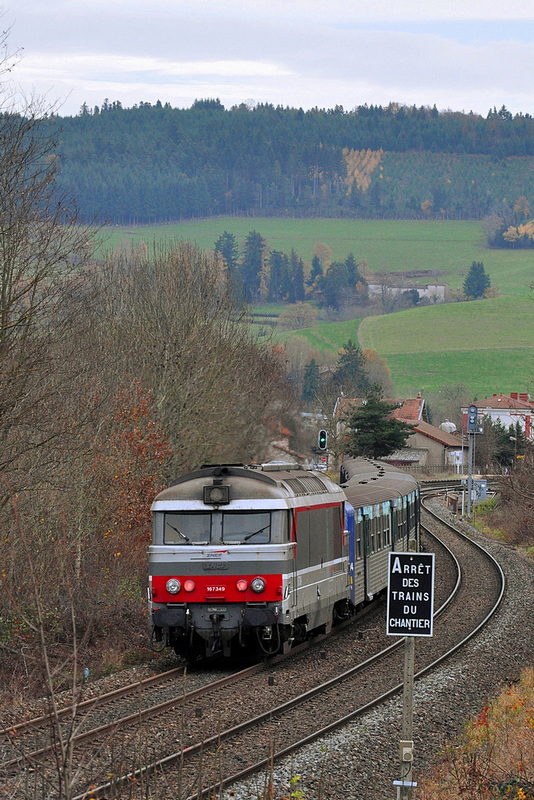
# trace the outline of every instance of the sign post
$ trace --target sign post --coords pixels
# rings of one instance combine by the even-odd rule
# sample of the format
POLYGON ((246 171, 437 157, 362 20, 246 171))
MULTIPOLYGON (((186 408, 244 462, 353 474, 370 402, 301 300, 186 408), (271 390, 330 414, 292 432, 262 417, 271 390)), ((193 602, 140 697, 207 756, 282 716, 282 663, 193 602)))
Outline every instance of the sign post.
POLYGON ((387 610, 387 635, 405 636, 405 644, 403 707, 402 734, 400 746, 401 779, 393 782, 397 789, 397 800, 411 800, 416 784, 412 778, 413 750, 413 696, 415 636, 433 636, 434 554, 413 552, 389 552, 389 559, 387 610))
POLYGON ((468 443, 468 468, 467 491, 467 516, 469 519, 471 515, 472 493, 473 482, 472 480, 474 453, 474 438, 478 430, 478 409, 476 405, 472 404, 468 409, 467 423, 468 443))

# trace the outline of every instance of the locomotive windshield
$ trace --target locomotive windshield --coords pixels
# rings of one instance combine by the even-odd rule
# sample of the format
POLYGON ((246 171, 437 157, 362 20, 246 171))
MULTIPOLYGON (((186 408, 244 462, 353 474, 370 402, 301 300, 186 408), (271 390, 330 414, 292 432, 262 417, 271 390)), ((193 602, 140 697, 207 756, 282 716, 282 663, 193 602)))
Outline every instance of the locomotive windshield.
POLYGON ((262 513, 223 513, 222 518, 222 540, 227 543, 245 543, 249 541, 252 543, 268 543, 271 539, 271 516, 269 512, 262 513))
POLYGON ((211 539, 211 514, 202 512, 198 513, 186 513, 170 512, 165 514, 164 537, 165 544, 171 544, 208 543, 211 539))
MULTIPOLYGON (((215 511, 211 513, 203 512, 166 512, 164 516, 164 544, 178 545, 219 543, 236 544, 264 544, 272 542, 271 512, 219 512, 215 511)), ((280 528, 282 523, 280 514, 276 514, 278 521, 278 539, 280 536, 280 528)))

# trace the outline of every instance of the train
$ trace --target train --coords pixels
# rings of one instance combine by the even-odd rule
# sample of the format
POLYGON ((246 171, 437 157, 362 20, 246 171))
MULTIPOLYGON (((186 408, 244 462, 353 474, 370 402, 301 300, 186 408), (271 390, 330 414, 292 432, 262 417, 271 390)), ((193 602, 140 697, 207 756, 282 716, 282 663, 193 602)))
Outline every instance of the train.
POLYGON ((169 647, 191 664, 203 658, 248 655, 264 658, 288 652, 292 646, 319 632, 328 633, 334 624, 350 617, 354 611, 380 594, 387 586, 389 550, 404 551, 419 537, 419 485, 412 476, 381 461, 357 458, 344 460, 338 485, 327 474, 290 463, 271 462, 260 465, 226 464, 208 465, 181 477, 157 495, 151 507, 153 523, 152 542, 149 547, 149 617, 151 645, 156 651, 169 647))

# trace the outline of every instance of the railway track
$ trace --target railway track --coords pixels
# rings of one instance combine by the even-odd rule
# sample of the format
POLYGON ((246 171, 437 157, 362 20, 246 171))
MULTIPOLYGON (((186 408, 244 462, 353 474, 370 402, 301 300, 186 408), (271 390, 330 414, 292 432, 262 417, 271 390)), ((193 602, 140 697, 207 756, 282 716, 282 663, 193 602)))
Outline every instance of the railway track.
MULTIPOLYGON (((334 640, 331 636, 327 652, 319 641, 308 652, 294 653, 288 660, 262 665, 188 692, 182 674, 176 673, 174 679, 184 683, 181 693, 162 703, 147 707, 120 719, 77 743, 77 747, 92 739, 90 755, 78 750, 77 762, 93 763, 94 773, 112 776, 104 782, 93 781, 91 790, 83 776, 76 782, 78 797, 125 796, 131 784, 147 786, 154 780, 172 788, 173 798, 200 797, 259 770, 334 729, 348 724, 401 690, 403 640, 384 637, 383 606, 370 611, 370 617, 355 629, 349 627, 334 640)), ((434 624, 434 639, 416 642, 417 677, 421 677, 462 645, 468 636, 481 627, 502 598, 502 578, 497 567, 480 548, 448 531, 439 523, 444 544, 431 545, 436 550, 437 570, 441 564, 441 606, 434 624), (469 602, 473 596, 478 598, 492 594, 487 603, 469 602), (447 537, 457 553, 456 559, 446 548, 447 537), (460 578, 458 560, 463 564, 460 578)), ((27 755, 23 762, 37 771, 35 750, 32 761, 27 755)), ((20 759, 11 759, 10 769, 21 764, 20 759)))
MULTIPOLYGON (((140 724, 145 724, 151 719, 179 707, 190 711, 192 716, 198 715, 202 698, 267 670, 323 641, 327 636, 319 635, 314 640, 295 647, 290 654, 277 656, 268 662, 255 663, 243 669, 229 666, 228 661, 217 671, 211 667, 208 672, 201 669, 188 676, 186 668, 181 666, 82 701, 67 705, 51 713, 16 724, 10 725, 0 731, 0 777, 7 779, 22 768, 44 772, 47 768, 41 765, 48 759, 56 762, 61 739, 62 743, 67 742, 73 753, 81 754, 90 744, 96 754, 122 731, 134 730, 136 736, 140 724), (227 673, 221 678, 221 668, 227 673), (192 689, 187 687, 192 683, 196 686, 192 689), (43 739, 49 743, 42 747, 43 739)), ((360 614, 360 620, 366 619, 375 609, 369 607, 360 614)), ((337 630, 342 632, 349 623, 343 623, 337 630)))

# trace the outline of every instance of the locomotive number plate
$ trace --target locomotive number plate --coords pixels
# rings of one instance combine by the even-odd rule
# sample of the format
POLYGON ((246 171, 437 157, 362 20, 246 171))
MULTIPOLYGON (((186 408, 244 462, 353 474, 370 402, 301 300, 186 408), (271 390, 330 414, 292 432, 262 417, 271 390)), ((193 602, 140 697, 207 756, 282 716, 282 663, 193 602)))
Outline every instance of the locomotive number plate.
POLYGON ((219 606, 208 606, 208 613, 225 613, 227 609, 225 608, 227 607, 219 606))

